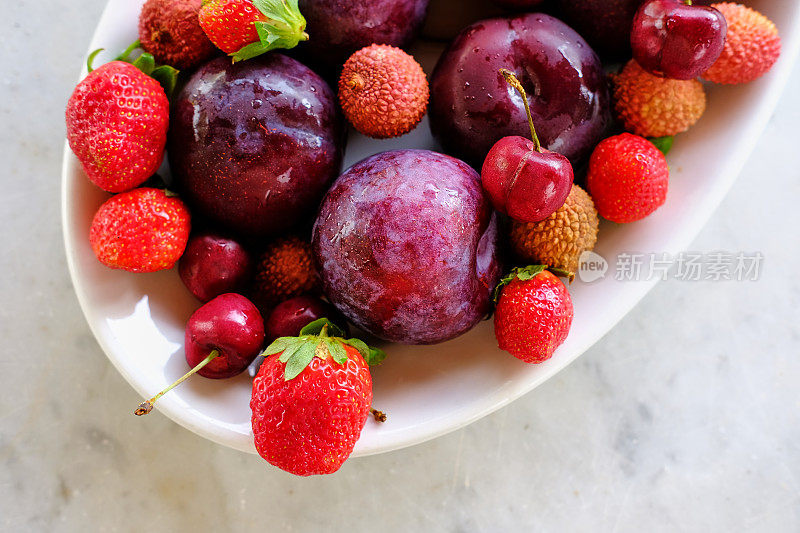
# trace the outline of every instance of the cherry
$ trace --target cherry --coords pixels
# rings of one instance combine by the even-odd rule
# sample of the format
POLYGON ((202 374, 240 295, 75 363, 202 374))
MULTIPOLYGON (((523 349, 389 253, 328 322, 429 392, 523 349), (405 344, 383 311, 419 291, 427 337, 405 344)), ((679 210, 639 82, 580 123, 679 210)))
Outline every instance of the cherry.
POLYGON ((223 293, 236 292, 246 286, 252 276, 254 263, 250 253, 237 241, 215 233, 200 233, 191 237, 179 262, 179 275, 190 292, 202 302, 206 302, 223 293))
POLYGON ((727 28, 726 20, 720 11, 710 6, 693 6, 691 0, 648 0, 637 11, 632 25, 631 40, 634 58, 647 71, 657 76, 685 80, 696 78, 708 69, 719 57, 724 47, 727 28))
POLYGON ((330 304, 316 297, 310 296, 299 296, 282 302, 274 308, 265 322, 265 330, 267 339, 275 339, 281 337, 289 337, 298 336, 302 328, 308 324, 321 318, 327 318, 333 323, 342 328, 346 335, 349 335, 346 321, 338 311, 330 304))
POLYGON ((514 74, 506 69, 499 69, 508 84, 518 91, 522 97, 532 136, 532 141, 520 136, 508 136, 501 139, 491 148, 484 161, 481 172, 482 185, 495 209, 520 222, 537 222, 545 219, 563 205, 570 191, 574 178, 572 166, 565 156, 542 148, 534 127, 525 90, 514 74))
POLYGON ((149 400, 141 403, 135 412, 139 416, 149 413, 159 398, 195 373, 208 378, 217 379, 233 377, 246 369, 259 353, 264 343, 264 327, 262 318, 256 307, 246 297, 233 293, 226 293, 213 299, 196 310, 191 316, 186 326, 185 339, 185 354, 188 364, 194 368, 149 400))

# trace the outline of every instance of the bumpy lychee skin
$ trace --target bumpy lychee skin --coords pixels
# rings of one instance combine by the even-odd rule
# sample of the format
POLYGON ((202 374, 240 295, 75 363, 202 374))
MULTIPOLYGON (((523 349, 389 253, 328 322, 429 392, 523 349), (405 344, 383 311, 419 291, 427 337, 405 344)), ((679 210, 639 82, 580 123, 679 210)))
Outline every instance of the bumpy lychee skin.
POLYGON ((715 63, 703 74, 704 78, 710 81, 723 84, 738 84, 753 81, 769 71, 780 56, 781 43, 777 28, 772 21, 757 11, 737 3, 726 2, 711 5, 722 12, 728 24, 728 29, 725 45, 722 53, 715 63))
POLYGON ((429 97, 429 88, 425 73, 412 56, 393 46, 373 44, 354 53, 345 63, 339 81, 339 100, 346 117, 361 134, 376 138, 387 138, 399 136, 409 132, 419 123, 426 111, 429 97))
POLYGON ((314 267, 310 244, 297 237, 280 238, 271 243, 260 257, 257 267, 252 292, 252 300, 263 314, 278 304, 291 298, 314 291, 318 285, 318 277, 314 267))
POLYGON ((626 130, 644 137, 661 137, 674 135, 686 131, 699 120, 706 108, 706 97, 702 84, 696 80, 677 80, 658 77, 646 72, 634 59, 626 64, 621 73, 612 76, 614 104, 617 115, 626 130))
POLYGON ((212 56, 214 46, 199 25, 198 14, 203 0, 147 0, 142 7, 139 19, 139 39, 144 50, 152 54, 158 63, 171 65, 179 69, 191 69, 212 56))
POLYGON ((554 213, 543 221, 531 223, 512 222, 510 238, 512 248, 516 256, 528 263, 536 263, 576 273, 579 266, 579 257, 583 252, 592 250, 596 244, 599 226, 597 211, 591 198, 580 186, 573 184, 565 203, 554 213))

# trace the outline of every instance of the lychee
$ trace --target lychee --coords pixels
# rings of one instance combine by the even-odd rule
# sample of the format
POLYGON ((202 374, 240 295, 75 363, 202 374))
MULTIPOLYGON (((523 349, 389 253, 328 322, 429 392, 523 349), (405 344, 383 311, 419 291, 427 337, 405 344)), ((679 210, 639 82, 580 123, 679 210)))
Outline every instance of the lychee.
POLYGON ((339 81, 339 100, 346 117, 361 134, 376 138, 388 138, 402 135, 412 130, 424 116, 429 98, 429 86, 424 72, 414 58, 402 50, 393 46, 373 44, 354 53, 345 63, 339 81))
POLYGON ((711 6, 722 12, 726 19, 728 28, 724 49, 715 63, 703 74, 704 78, 710 81, 723 84, 738 84, 753 81, 769 71, 780 56, 781 42, 777 29, 773 22, 757 11, 738 3, 724 2, 711 6))
POLYGON ((147 0, 142 7, 139 19, 139 38, 142 49, 153 55, 157 63, 170 65, 179 69, 191 69, 211 56, 215 49, 199 25, 198 14, 203 0, 147 0))
POLYGON ((543 221, 531 223, 512 222, 510 240, 515 255, 526 263, 544 264, 573 273, 578 269, 580 256, 583 252, 592 250, 597 240, 599 221, 596 209, 590 196, 578 185, 573 184, 565 203, 554 213, 543 221))
POLYGON ((251 299, 263 314, 268 315, 268 311, 281 302, 300 295, 314 292, 318 285, 318 277, 314 267, 310 243, 293 236, 278 239, 269 244, 260 257, 257 267, 252 289, 251 299))
POLYGON ((630 60, 619 74, 612 75, 614 103, 616 112, 626 131, 645 137, 662 137, 674 135, 685 131, 699 120, 706 108, 706 97, 702 84, 696 80, 677 80, 658 77, 647 72, 634 60, 630 60))

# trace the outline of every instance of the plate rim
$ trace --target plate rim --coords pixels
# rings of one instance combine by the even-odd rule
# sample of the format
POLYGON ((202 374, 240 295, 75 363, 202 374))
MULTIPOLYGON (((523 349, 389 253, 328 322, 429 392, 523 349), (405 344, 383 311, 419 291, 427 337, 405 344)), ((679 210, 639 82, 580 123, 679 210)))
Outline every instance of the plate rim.
MULTIPOLYGON (((705 226, 735 182, 755 147, 755 141, 760 138, 776 108, 796 61, 800 47, 800 2, 794 6, 794 15, 781 33, 782 45, 781 57, 769 74, 772 78, 765 88, 765 93, 752 108, 752 118, 748 120, 747 130, 751 133, 746 142, 727 152, 732 155, 722 163, 718 172, 722 177, 715 181, 713 188, 704 196, 699 214, 695 214, 694 222, 672 233, 661 251, 674 255, 690 244, 705 226)), ((570 353, 553 359, 551 365, 532 379, 522 382, 503 395, 487 395, 480 409, 470 409, 468 414, 457 410, 444 420, 437 420, 436 429, 429 429, 431 422, 421 425, 422 430, 412 431, 400 438, 367 446, 357 446, 351 457, 366 456, 393 451, 425 442, 462 428, 494 412, 525 395, 563 370, 601 339, 649 293, 659 280, 655 279, 632 284, 637 288, 628 290, 623 305, 615 305, 612 311, 605 317, 603 327, 597 329, 598 333, 587 338, 570 353)), ((70 222, 72 213, 69 197, 72 168, 79 164, 65 138, 61 174, 61 212, 62 234, 71 281, 83 315, 100 347, 116 369, 139 395, 147 395, 115 356, 111 342, 91 318, 93 314, 83 279, 78 273, 74 238, 70 222)), ((197 419, 185 416, 184 409, 166 397, 161 400, 159 411, 178 424, 203 437, 219 444, 249 453, 256 453, 251 436, 246 439, 237 432, 221 432, 217 427, 199 423, 197 419)), ((94 30, 91 43, 95 41, 101 24, 115 0, 108 0, 94 30)), ((87 74, 85 64, 81 70, 79 81, 87 74)))

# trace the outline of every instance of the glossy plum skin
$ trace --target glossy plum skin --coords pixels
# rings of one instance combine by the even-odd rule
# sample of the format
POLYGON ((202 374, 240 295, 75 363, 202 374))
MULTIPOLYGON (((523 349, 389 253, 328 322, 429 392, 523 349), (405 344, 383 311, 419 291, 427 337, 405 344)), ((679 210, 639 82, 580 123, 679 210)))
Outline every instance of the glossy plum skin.
POLYGON ((559 20, 544 14, 535 13, 506 18, 498 18, 481 21, 463 30, 440 57, 431 79, 430 123, 432 132, 448 153, 460 157, 479 169, 489 149, 502 137, 528 135, 529 127, 521 97, 504 79, 498 69, 505 68, 514 72, 527 91, 534 122, 543 147, 561 153, 574 163, 586 157, 600 139, 609 121, 609 103, 608 88, 599 58, 580 36, 559 20))
POLYGON ((421 26, 430 0, 372 0, 368 1, 338 0, 299 0, 299 7, 307 22, 306 32, 310 35, 309 40, 301 44, 300 51, 315 61, 335 70, 341 67, 349 56, 356 51, 373 43, 404 47, 413 40, 421 26))
POLYGON ((727 23, 721 12, 711 7, 687 5, 677 0, 649 0, 640 7, 634 18, 631 33, 631 43, 634 58, 642 68, 655 75, 669 78, 685 80, 694 79, 706 71, 719 57, 724 47, 727 28, 727 23))
POLYGON ((289 299, 277 305, 270 314, 265 323, 266 338, 270 341, 280 337, 291 336, 298 336, 303 327, 320 318, 326 318, 344 330, 349 336, 349 329, 346 321, 332 305, 316 297, 305 295, 289 299))
POLYGON ((170 166, 181 195, 195 211, 242 235, 249 236, 275 235, 313 215, 324 192, 340 170, 344 139, 342 119, 337 109, 333 92, 321 78, 298 61, 276 53, 270 53, 254 59, 233 64, 227 56, 213 60, 196 71, 173 101, 169 135, 170 166))
POLYGON ((199 233, 190 238, 185 251, 179 262, 179 274, 182 281, 192 294, 202 302, 207 302, 218 295, 229 292, 237 292, 246 286, 253 274, 254 262, 250 253, 236 240, 214 233, 199 233))
POLYGON ((432 344, 453 338, 469 330, 486 315, 490 308, 490 294, 500 275, 497 248, 497 218, 482 190, 477 173, 464 162, 445 155, 425 150, 398 150, 376 154, 356 163, 337 180, 326 196, 313 229, 312 245, 326 296, 354 324, 380 338, 406 344, 432 344))
POLYGON ((545 219, 563 205, 571 189, 574 178, 573 169, 568 159, 561 154, 545 150, 537 153, 533 141, 519 136, 503 137, 494 145, 485 159, 481 172, 482 185, 496 210, 520 222, 534 223, 545 219))
POLYGON ((212 360, 197 373, 207 378, 220 379, 232 377, 244 371, 259 353, 263 345, 265 336, 263 319, 255 306, 246 297, 233 293, 227 293, 216 297, 194 312, 187 323, 185 334, 185 356, 190 367, 194 367, 204 359, 214 350, 218 350, 220 355, 212 360))
POLYGON ((559 11, 566 22, 586 39, 604 59, 625 59, 625 55, 630 53, 630 34, 632 21, 635 13, 644 0, 558 0, 559 11))

